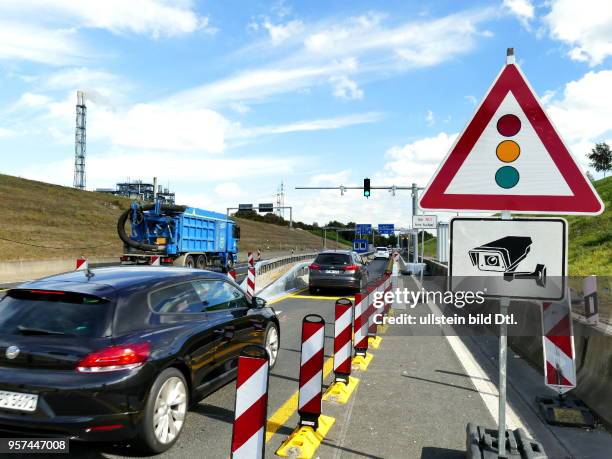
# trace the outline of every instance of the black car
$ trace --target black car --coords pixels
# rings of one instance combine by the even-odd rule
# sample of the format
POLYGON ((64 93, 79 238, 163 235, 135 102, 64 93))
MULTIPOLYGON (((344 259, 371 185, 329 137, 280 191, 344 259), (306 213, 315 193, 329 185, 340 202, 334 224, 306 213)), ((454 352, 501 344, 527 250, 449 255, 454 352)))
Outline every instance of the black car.
POLYGON ((271 366, 275 363, 279 347, 279 324, 274 311, 260 297, 249 301, 239 286, 222 274, 185 268, 116 267, 62 274, 27 283, 8 291, 0 301, 0 431, 11 436, 28 435, 98 441, 103 440, 117 441, 135 439, 147 451, 158 453, 169 449, 180 435, 188 407, 235 378, 238 355, 245 346, 252 344, 264 345, 268 350, 271 366))

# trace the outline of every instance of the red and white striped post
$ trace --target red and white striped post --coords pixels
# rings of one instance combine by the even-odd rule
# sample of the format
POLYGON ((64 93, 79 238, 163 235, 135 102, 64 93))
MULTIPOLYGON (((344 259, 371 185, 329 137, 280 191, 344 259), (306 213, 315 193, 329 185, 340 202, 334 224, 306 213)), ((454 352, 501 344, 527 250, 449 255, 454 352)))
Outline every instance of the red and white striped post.
POLYGON ((84 270, 88 270, 88 262, 86 258, 82 257, 76 259, 76 263, 75 268, 76 271, 84 270))
POLYGON ((367 315, 367 311, 369 303, 369 295, 365 295, 361 293, 355 293, 354 318, 354 343, 355 355, 360 356, 365 356, 367 352, 368 346, 367 326, 368 322, 367 315))
POLYGON ((369 305, 368 310, 368 331, 367 333, 368 337, 376 338, 377 334, 377 325, 374 319, 375 314, 377 309, 374 305, 374 299, 377 292, 380 291, 381 285, 379 282, 377 285, 372 287, 368 288, 369 293, 368 300, 369 305))
POLYGON ((299 378, 299 391, 298 412, 301 426, 309 426, 317 431, 319 417, 321 414, 321 409, 323 374, 324 352, 324 337, 325 321, 320 315, 310 314, 303 318, 302 324, 300 369, 299 378))
POLYGON ((247 287, 246 291, 247 295, 251 298, 255 296, 255 291, 256 271, 254 263, 254 258, 252 252, 248 252, 248 258, 247 281, 247 287))
POLYGON ((154 255, 150 257, 150 265, 153 266, 161 266, 161 257, 159 256, 154 255))
POLYGON ((339 298, 335 304, 334 344, 334 368, 335 382, 342 382, 348 385, 351 372, 352 346, 352 330, 353 308, 352 302, 346 298, 339 298))
POLYGON ((562 394, 576 387, 576 377, 575 354, 570 304, 568 300, 558 303, 542 302, 542 328, 543 340, 545 384, 562 394))
POLYGON ((584 312, 586 322, 593 325, 597 324, 599 320, 597 290, 597 275, 590 275, 592 276, 585 277, 583 281, 584 312))
MULTIPOLYGON (((392 287, 391 275, 387 274, 385 279, 384 286, 385 286, 384 290, 384 294, 393 290, 392 287)), ((384 305, 384 315, 388 315, 391 307, 392 301, 386 301, 386 299, 385 298, 384 305)))
POLYGON ((263 459, 265 452, 265 431, 267 414, 269 367, 269 357, 266 349, 260 346, 251 345, 246 347, 239 356, 237 373, 235 409, 231 448, 231 459, 263 459))
POLYGON ((236 281, 237 275, 236 270, 234 269, 230 269, 227 274, 230 279, 234 281, 236 281))
POLYGON ((257 252, 257 261, 261 261, 261 251, 258 247, 257 252))

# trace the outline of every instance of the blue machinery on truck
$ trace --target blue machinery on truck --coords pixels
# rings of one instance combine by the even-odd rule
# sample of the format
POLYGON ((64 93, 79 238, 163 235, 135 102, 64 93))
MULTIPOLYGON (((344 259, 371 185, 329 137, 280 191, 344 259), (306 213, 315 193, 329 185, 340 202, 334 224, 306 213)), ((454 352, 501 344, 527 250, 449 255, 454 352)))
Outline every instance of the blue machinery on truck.
POLYGON ((203 269, 210 266, 219 266, 226 269, 232 268, 237 260, 237 244, 240 237, 240 228, 235 222, 223 214, 186 206, 163 204, 158 201, 154 204, 145 204, 133 203, 119 218, 117 228, 119 236, 124 243, 125 252, 121 259, 123 264, 150 264, 152 256, 159 256, 161 264, 168 265, 195 267, 203 269), (132 233, 128 236, 125 227, 129 219, 132 233))

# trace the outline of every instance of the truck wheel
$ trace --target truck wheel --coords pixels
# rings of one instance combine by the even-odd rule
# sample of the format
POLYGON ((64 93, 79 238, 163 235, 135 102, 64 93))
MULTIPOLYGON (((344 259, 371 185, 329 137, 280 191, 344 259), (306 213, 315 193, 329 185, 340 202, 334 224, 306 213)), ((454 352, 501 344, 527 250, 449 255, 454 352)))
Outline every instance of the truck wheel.
POLYGON ((197 258, 196 267, 199 269, 205 269, 207 265, 207 259, 205 255, 199 255, 197 258))
POLYGON ((195 266, 195 262, 193 256, 190 255, 186 257, 184 264, 184 266, 190 268, 194 268, 195 266))

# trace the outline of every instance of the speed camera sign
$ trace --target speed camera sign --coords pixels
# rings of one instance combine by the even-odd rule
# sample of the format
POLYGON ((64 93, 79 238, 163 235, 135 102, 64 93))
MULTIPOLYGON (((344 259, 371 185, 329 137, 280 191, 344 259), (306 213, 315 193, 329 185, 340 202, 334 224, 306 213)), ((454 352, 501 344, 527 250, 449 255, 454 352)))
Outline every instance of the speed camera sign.
POLYGON ((567 222, 560 218, 519 218, 508 220, 492 218, 472 218, 456 217, 450 221, 450 239, 449 286, 452 291, 482 291, 486 297, 502 297, 547 300, 561 300, 564 296, 567 271, 567 222))

